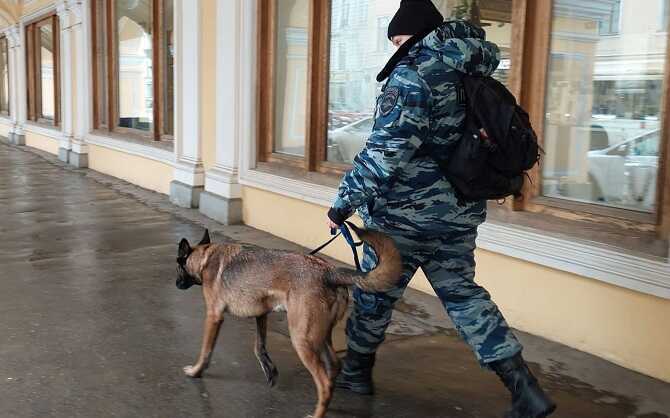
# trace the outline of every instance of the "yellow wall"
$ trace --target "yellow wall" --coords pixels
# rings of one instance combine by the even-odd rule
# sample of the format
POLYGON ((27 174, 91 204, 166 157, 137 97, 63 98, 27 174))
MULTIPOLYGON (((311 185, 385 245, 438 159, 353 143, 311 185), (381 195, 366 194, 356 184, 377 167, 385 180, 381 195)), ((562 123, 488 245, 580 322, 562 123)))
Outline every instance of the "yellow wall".
POLYGON ((58 155, 59 145, 59 141, 53 138, 48 137, 30 132, 26 132, 26 145, 30 147, 36 148, 49 153, 56 155, 58 155))
MULTIPOLYGON (((648 375, 670 382, 670 327, 658 325, 670 317, 670 301, 639 293, 597 281, 482 250, 477 251, 477 281, 488 289, 513 327, 587 352, 648 375)), ((326 223, 326 208, 246 186, 243 190, 243 217, 246 224, 310 248, 316 247, 328 238, 326 223)), ((325 254, 346 262, 351 262, 350 251, 342 239, 326 249, 325 254)), ((420 271, 410 285, 420 290, 433 293, 425 277, 420 271)))
POLYGON ((170 187, 170 183, 173 179, 173 168, 171 165, 140 157, 98 146, 89 145, 89 168, 111 176, 119 178, 144 188, 165 194, 169 194, 170 187))

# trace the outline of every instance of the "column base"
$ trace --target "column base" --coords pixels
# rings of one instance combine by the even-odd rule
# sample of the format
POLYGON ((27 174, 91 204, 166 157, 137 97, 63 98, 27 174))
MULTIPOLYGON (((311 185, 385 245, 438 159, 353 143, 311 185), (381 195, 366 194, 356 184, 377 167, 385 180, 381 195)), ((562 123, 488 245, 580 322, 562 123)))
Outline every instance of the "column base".
POLYGON ((170 202, 180 207, 187 208, 199 208, 200 200, 201 195, 204 190, 204 186, 191 186, 178 181, 172 181, 170 185, 170 202))
POLYGON ((200 195, 200 204, 199 209, 202 214, 225 225, 234 225, 242 223, 242 198, 229 199, 206 191, 200 195))
POLYGON ((78 153, 73 151, 69 151, 68 158, 68 163, 72 166, 78 168, 88 168, 88 154, 84 153, 78 153))
POLYGON ((23 134, 10 133, 8 139, 10 144, 21 146, 24 146, 26 143, 25 135, 23 134))
POLYGON ((63 162, 66 163, 70 162, 69 161, 69 158, 70 150, 63 148, 59 148, 58 153, 58 159, 63 162))

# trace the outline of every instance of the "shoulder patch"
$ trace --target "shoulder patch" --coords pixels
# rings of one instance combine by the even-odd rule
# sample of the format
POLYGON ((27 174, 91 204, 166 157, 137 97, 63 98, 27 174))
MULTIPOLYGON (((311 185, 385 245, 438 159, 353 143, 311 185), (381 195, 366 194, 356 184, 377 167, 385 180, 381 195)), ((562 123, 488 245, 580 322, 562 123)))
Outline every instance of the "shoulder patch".
POLYGON ((399 88, 395 87, 389 87, 385 89, 385 90, 380 102, 380 111, 383 116, 387 116, 393 110, 397 103, 400 93, 399 88))

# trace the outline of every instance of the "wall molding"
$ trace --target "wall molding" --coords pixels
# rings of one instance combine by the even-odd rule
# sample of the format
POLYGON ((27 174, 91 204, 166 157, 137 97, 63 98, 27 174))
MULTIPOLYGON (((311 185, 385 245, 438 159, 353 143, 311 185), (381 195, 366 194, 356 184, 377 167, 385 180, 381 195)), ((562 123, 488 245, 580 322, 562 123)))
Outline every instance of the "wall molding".
POLYGON ((20 23, 24 25, 30 23, 35 20, 40 18, 44 15, 57 11, 58 2, 53 3, 34 11, 27 15, 21 16, 20 23))
POLYGON ((142 144, 138 142, 131 141, 94 134, 86 134, 85 139, 86 145, 92 145, 101 147, 131 155, 137 156, 173 166, 175 165, 175 156, 173 151, 163 149, 153 146, 142 144))
POLYGON ((32 133, 36 134, 53 139, 60 142, 63 136, 63 134, 61 130, 57 128, 52 128, 44 126, 39 125, 34 123, 27 122, 24 126, 24 131, 28 133, 32 133))

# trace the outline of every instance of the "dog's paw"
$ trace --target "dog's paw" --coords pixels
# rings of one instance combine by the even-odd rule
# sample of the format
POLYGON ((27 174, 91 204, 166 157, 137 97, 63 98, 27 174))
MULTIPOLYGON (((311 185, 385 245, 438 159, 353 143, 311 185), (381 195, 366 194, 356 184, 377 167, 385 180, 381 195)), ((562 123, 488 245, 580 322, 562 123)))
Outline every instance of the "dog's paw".
POLYGON ((272 388, 273 387, 277 384, 277 379, 279 374, 277 368, 273 366, 269 374, 266 374, 268 386, 272 388))
POLYGON ((184 373, 188 376, 194 378, 200 378, 202 374, 202 368, 198 368, 194 366, 187 366, 183 368, 184 373))

